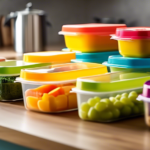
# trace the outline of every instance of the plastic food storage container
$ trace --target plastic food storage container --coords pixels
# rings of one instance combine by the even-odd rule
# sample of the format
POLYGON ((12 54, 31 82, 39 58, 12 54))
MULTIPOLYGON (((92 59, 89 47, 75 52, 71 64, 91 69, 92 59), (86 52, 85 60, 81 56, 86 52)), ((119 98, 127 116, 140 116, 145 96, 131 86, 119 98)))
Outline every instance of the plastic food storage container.
POLYGON ((150 58, 135 58, 127 57, 123 57, 120 55, 113 55, 115 56, 111 56, 108 58, 108 62, 106 62, 102 63, 108 67, 110 67, 111 72, 120 71, 125 71, 123 70, 131 71, 135 71, 150 72, 150 58))
POLYGON ((33 70, 25 69, 21 71, 21 77, 16 80, 22 83, 24 98, 24 103, 27 110, 31 110, 35 111, 51 113, 66 111, 77 109, 77 101, 76 94, 70 90, 75 86, 76 80, 77 78, 89 75, 93 75, 98 74, 107 73, 107 69, 106 66, 100 64, 88 63, 78 63, 74 64, 70 63, 71 64, 66 64, 52 65, 50 69, 45 69, 33 70))
POLYGON ((90 52, 107 51, 111 51, 118 50, 117 42, 110 39, 110 35, 113 34, 115 34, 117 28, 122 27, 126 27, 126 25, 124 24, 102 24, 94 23, 92 24, 81 24, 67 25, 63 25, 62 27, 62 31, 59 32, 60 35, 64 35, 66 46, 68 48, 72 50, 74 50, 84 52, 90 52))
POLYGON ((21 85, 20 83, 15 83, 15 80, 20 74, 21 69, 26 68, 27 68, 44 67, 48 65, 50 65, 50 63, 36 64, 32 64, 28 65, 23 62, 24 61, 10 61, 0 62, 0 101, 15 101, 19 100, 23 98, 22 94, 22 90, 21 85))
POLYGON ((104 63, 102 62, 107 61, 109 56, 113 55, 117 55, 120 53, 117 51, 111 51, 109 52, 104 52, 90 53, 76 53, 76 59, 73 59, 70 61, 74 63, 79 62, 85 62, 100 63, 104 63))
POLYGON ((81 119, 86 120, 102 122, 111 122, 119 120, 137 116, 141 115, 144 113, 143 106, 143 102, 141 101, 136 100, 138 94, 142 93, 142 87, 143 83, 149 79, 150 79, 150 73, 132 72, 132 77, 130 72, 125 71, 123 75, 122 72, 119 72, 105 74, 87 77, 79 78, 77 80, 76 88, 71 89, 77 93, 78 106, 78 110, 79 116, 81 119))
POLYGON ((143 87, 143 93, 142 94, 138 96, 138 100, 140 100, 144 101, 145 105, 145 119, 146 123, 150 128, 150 80, 146 82, 145 83, 143 87))
POLYGON ((69 52, 53 51, 48 51, 46 52, 39 52, 31 53, 27 53, 23 55, 23 61, 27 63, 46 63, 57 64, 66 63, 70 63, 71 59, 75 59, 75 53, 73 52, 69 52))
POLYGON ((118 40, 119 50, 120 54, 125 57, 131 57, 146 58, 150 57, 150 27, 133 27, 131 28, 121 28, 116 30, 116 35, 114 35, 113 34, 112 39, 118 40))

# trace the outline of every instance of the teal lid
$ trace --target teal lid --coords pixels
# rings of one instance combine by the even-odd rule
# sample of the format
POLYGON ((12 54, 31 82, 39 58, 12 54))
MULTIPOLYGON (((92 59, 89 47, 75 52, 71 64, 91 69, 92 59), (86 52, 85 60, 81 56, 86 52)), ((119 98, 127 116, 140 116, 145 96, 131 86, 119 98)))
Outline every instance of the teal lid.
POLYGON ((113 67, 124 68, 150 68, 150 58, 138 58, 124 57, 120 55, 113 55, 115 56, 111 56, 108 58, 108 62, 104 62, 103 64, 107 66, 113 67))
POLYGON ((21 70, 21 69, 30 68, 44 67, 45 66, 51 65, 51 63, 31 63, 33 64, 29 63, 26 63, 20 60, 16 60, 18 61, 10 61, 0 62, 0 75, 7 75, 5 76, 10 75, 19 75, 21 70))
POLYGON ((100 63, 104 63, 102 62, 107 61, 109 56, 113 55, 117 55, 120 53, 117 51, 110 51, 106 52, 102 52, 90 53, 76 53, 76 59, 71 60, 71 62, 75 62, 73 63, 78 62, 87 62, 100 63))

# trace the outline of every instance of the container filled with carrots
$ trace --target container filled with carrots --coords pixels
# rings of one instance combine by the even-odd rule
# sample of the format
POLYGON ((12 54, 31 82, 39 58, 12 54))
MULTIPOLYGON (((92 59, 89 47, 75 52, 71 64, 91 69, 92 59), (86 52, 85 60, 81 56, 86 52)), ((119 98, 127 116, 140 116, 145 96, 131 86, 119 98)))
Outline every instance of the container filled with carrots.
POLYGON ((83 77, 89 75, 95 75, 100 74, 107 73, 107 67, 103 65, 99 64, 91 63, 69 63, 67 64, 61 64, 53 65, 49 66, 49 69, 25 69, 21 70, 21 73, 20 78, 15 79, 17 80, 17 81, 22 83, 23 94, 25 107, 27 110, 31 110, 36 111, 48 113, 55 113, 74 110, 77 109, 77 100, 76 93, 72 91, 72 88, 74 88, 76 84, 76 79, 79 77, 83 77))

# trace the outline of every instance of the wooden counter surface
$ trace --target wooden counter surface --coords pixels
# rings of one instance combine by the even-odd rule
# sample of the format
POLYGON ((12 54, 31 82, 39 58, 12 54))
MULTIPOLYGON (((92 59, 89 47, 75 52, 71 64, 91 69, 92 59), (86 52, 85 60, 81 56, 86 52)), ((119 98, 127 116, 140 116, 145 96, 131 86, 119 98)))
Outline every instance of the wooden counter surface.
POLYGON ((126 120, 121 121, 113 123, 106 123, 108 124, 83 121, 78 117, 77 111, 58 114, 47 114, 37 113, 29 111, 26 111, 24 107, 22 102, 4 103, 0 102, 0 124, 3 128, 4 126, 3 133, 7 127, 9 131, 11 129, 12 136, 2 136, 6 133, 0 134, 0 138, 18 144, 32 148, 37 149, 43 149, 43 150, 52 148, 53 150, 56 149, 67 150, 81 149, 98 150, 133 150, 131 149, 140 150, 146 150, 150 149, 150 135, 149 128, 145 125, 144 118, 142 117, 126 120), (12 137, 13 134, 17 136, 12 137))

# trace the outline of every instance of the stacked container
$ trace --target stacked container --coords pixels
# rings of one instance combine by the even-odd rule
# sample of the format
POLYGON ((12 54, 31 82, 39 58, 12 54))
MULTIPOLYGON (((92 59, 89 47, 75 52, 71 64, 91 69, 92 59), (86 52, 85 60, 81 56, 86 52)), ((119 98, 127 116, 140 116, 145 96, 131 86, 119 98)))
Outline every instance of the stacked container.
POLYGON ((118 40, 119 50, 120 55, 115 56, 111 56, 108 58, 108 62, 103 63, 110 68, 111 72, 117 71, 128 70, 132 71, 134 70, 138 70, 148 72, 150 71, 150 31, 150 27, 135 27, 133 28, 120 28, 116 30, 116 34, 114 35, 112 35, 112 39, 117 40, 118 40))
POLYGON ((63 49, 63 51, 68 51, 68 50, 76 52, 76 59, 73 59, 72 62, 88 62, 101 63, 107 60, 109 55, 117 55, 118 53, 118 49, 117 42, 112 40, 110 40, 110 35, 115 33, 116 29, 122 27, 126 27, 126 25, 122 24, 79 24, 75 25, 65 25, 62 27, 62 31, 59 32, 59 34, 64 35, 66 46, 69 49, 63 49))
POLYGON ((21 74, 20 78, 17 78, 17 81, 22 83, 23 92, 25 108, 28 110, 30 110, 48 113, 56 113, 64 111, 70 111, 76 109, 77 109, 77 102, 76 93, 75 93, 71 90, 74 86, 75 88, 76 80, 79 77, 83 77, 89 75, 95 75, 107 73, 107 67, 103 65, 94 63, 79 63, 71 64, 73 63, 69 63, 65 64, 61 64, 53 65, 49 66, 49 69, 27 69, 21 70, 21 74))
POLYGON ((145 102, 146 107, 145 111, 146 119, 147 124, 150 126, 149 116, 149 106, 150 98, 149 89, 150 81, 146 82, 148 80, 150 80, 150 28, 146 27, 137 27, 135 28, 118 28, 115 35, 112 35, 112 39, 118 40, 119 50, 120 55, 109 56, 108 61, 103 63, 106 66, 110 67, 111 73, 103 75, 94 76, 82 78, 77 78, 77 86, 72 90, 77 93, 79 114, 80 118, 84 120, 96 121, 105 122, 110 122, 126 118, 137 116, 144 114, 144 109, 142 98, 145 102), (142 88, 144 93, 138 97, 138 95, 142 93, 142 88), (144 89, 143 89, 143 85, 145 82, 144 89))

